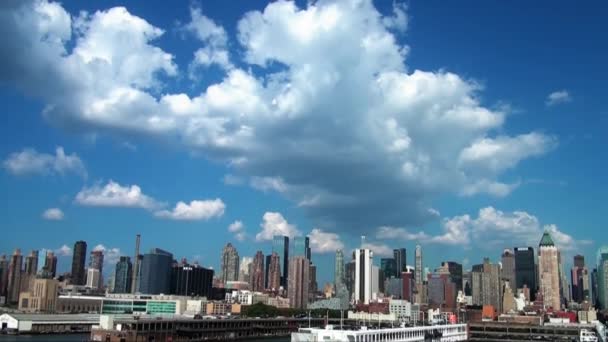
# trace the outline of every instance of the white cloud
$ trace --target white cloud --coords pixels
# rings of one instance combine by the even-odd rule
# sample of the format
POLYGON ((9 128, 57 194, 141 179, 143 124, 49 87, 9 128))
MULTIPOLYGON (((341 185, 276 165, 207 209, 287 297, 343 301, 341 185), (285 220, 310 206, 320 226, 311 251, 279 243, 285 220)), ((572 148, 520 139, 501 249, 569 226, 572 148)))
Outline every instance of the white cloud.
POLYGON ((421 240, 425 240, 429 238, 427 234, 421 231, 419 232, 413 233, 404 228, 384 226, 382 226, 377 229, 376 234, 376 239, 389 239, 387 240, 396 239, 409 241, 412 240, 416 241, 421 240))
POLYGON ((227 185, 242 185, 244 182, 244 180, 240 177, 230 174, 226 174, 223 178, 223 183, 227 185))
POLYGON ((120 249, 115 247, 113 248, 108 248, 102 244, 97 244, 93 249, 93 251, 102 251, 104 255, 104 264, 109 265, 114 265, 118 262, 121 255, 121 253, 120 249))
POLYGON ((72 172, 84 177, 86 177, 86 170, 82 161, 75 153, 68 155, 65 154, 63 147, 57 147, 54 154, 38 153, 35 149, 30 148, 26 148, 19 152, 12 153, 3 163, 4 168, 14 175, 43 174, 58 174, 63 175, 67 173, 72 172))
POLYGON ((284 182, 280 177, 252 177, 250 181, 250 185, 254 188, 265 192, 270 191, 275 191, 281 193, 287 191, 287 186, 284 182))
POLYGON ((549 94, 545 102, 546 105, 549 106, 557 105, 558 104, 571 102, 572 100, 571 96, 567 90, 558 90, 560 91, 555 91, 549 94))
POLYGON ((43 212, 42 217, 47 220, 63 220, 64 216, 64 214, 61 209, 57 208, 51 208, 47 209, 43 212))
POLYGON ((234 234, 235 239, 238 241, 244 241, 246 237, 245 227, 243 223, 242 222, 237 220, 232 223, 228 226, 228 231, 234 234))
POLYGON ((71 256, 72 254, 72 250, 68 245, 64 244, 59 248, 54 250, 54 253, 58 256, 71 256))
POLYGON ((271 241, 274 235, 282 235, 287 236, 291 238, 302 235, 295 225, 288 223, 286 219, 280 213, 276 212, 266 212, 263 216, 263 220, 260 226, 262 228, 260 232, 256 235, 256 241, 271 241))
POLYGON ((198 40, 205 45, 194 52, 194 59, 191 65, 191 69, 200 66, 208 66, 215 64, 227 70, 232 69, 233 65, 230 61, 230 55, 227 47, 228 39, 227 34, 224 28, 216 23, 211 19, 202 14, 201 8, 190 8, 191 18, 191 22, 187 24, 184 28, 194 34, 198 40))
POLYGON ((368 242, 366 242, 360 246, 363 248, 370 249, 374 254, 375 257, 388 257, 393 256, 393 249, 392 249, 388 246, 384 244, 378 243, 368 242))
POLYGON ((520 182, 509 184, 498 182, 490 181, 486 179, 481 179, 474 183, 465 185, 461 191, 461 195, 466 196, 471 196, 482 193, 486 193, 492 195, 496 197, 504 197, 510 194, 515 189, 520 186, 520 182))
POLYGON ((216 217, 221 217, 224 213, 226 207, 224 203, 221 199, 217 198, 213 200, 193 200, 188 204, 182 201, 178 202, 172 211, 164 210, 158 211, 154 214, 158 217, 176 220, 207 220, 216 217))
POLYGON ((138 185, 131 185, 123 186, 111 180, 103 187, 99 184, 89 187, 85 187, 77 194, 75 199, 76 203, 86 206, 109 207, 117 207, 140 208, 151 210, 163 205, 151 197, 144 194, 138 185))
POLYGON ((194 8, 187 28, 202 42, 201 53, 203 63, 224 63, 223 56, 214 52, 225 50, 227 58, 244 57, 227 70, 221 81, 211 84, 199 94, 188 95, 190 88, 170 92, 163 89, 163 76, 176 77, 178 70, 172 55, 154 44, 164 31, 120 7, 72 17, 57 3, 24 0, 0 5, 0 30, 7 38, 0 59, 0 80, 42 99, 46 105, 44 116, 53 124, 90 133, 147 136, 181 145, 228 167, 244 177, 281 179, 281 195, 304 209, 315 225, 322 227, 346 227, 355 234, 374 226, 417 226, 437 218, 429 210, 432 200, 443 193, 486 192, 496 195, 507 194, 500 176, 527 158, 542 155, 555 146, 555 138, 537 132, 517 136, 499 135, 507 118, 506 108, 495 109, 481 102, 481 85, 448 71, 409 70, 406 61, 409 46, 404 46, 393 33, 407 28, 406 5, 396 3, 389 18, 379 13, 371 0, 356 2, 308 2, 304 9, 286 0, 268 4, 262 11, 249 11, 239 20, 237 31, 240 54, 227 55, 231 42, 224 29, 194 8), (466 190, 481 181, 495 185, 466 190))
POLYGON ((313 253, 317 253, 321 254, 326 253, 335 253, 339 249, 344 249, 344 245, 340 239, 339 235, 335 233, 325 232, 320 229, 314 228, 308 235, 310 242, 310 247, 313 253))

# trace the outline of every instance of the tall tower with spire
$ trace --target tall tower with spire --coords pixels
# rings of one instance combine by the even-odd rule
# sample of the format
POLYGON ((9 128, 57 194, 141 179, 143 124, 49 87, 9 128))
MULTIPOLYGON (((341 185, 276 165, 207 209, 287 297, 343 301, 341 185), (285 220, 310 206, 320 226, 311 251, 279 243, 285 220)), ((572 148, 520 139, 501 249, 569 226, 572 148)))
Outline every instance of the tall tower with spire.
POLYGON ((559 310, 561 308, 561 304, 559 252, 553 241, 549 231, 545 230, 539 244, 538 257, 539 289, 544 301, 545 307, 551 307, 555 310, 559 310))

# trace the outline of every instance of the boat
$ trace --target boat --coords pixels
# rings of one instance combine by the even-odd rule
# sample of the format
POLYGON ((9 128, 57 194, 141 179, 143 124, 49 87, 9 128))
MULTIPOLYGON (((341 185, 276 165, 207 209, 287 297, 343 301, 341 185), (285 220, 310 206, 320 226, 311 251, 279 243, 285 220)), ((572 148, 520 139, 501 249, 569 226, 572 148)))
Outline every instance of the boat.
POLYGON ((357 329, 342 329, 336 328, 332 325, 328 325, 324 328, 300 328, 298 331, 291 334, 291 342, 339 341, 358 342, 367 342, 380 341, 393 342, 406 341, 410 342, 419 341, 467 341, 467 324, 445 324, 443 325, 420 326, 414 327, 378 328, 374 328, 362 326, 357 329))
POLYGON ((582 342, 598 342, 599 340, 596 333, 594 331, 587 329, 581 329, 580 332, 579 337, 579 341, 582 342))

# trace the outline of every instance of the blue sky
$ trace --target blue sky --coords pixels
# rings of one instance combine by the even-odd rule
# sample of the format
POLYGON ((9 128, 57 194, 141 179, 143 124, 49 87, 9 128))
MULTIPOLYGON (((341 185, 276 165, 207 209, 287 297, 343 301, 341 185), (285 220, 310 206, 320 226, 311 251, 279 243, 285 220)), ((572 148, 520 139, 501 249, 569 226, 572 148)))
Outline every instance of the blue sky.
POLYGON ((605 41, 607 5, 599 1, 576 7, 568 2, 443 2, 335 1, 266 3, 261 1, 183 3, 120 1, 81 2, 9 1, 0 5, 3 50, 0 54, 0 100, 5 112, 0 130, 2 237, 0 251, 9 255, 14 248, 61 250, 60 269, 69 269, 69 249, 80 238, 114 256, 133 253, 134 234, 141 233, 143 249, 158 247, 217 268, 222 247, 231 240, 242 256, 251 256, 259 249, 269 253, 272 233, 311 234, 314 261, 319 265, 320 284, 333 278, 333 250, 356 248, 361 234, 378 256, 406 246, 410 265, 415 244, 423 245, 426 266, 433 268, 448 259, 471 265, 488 256, 496 261, 503 248, 518 245, 537 245, 544 228, 551 230, 570 264, 571 256, 582 252, 590 263, 602 241, 608 187, 605 182, 608 111, 605 107, 608 51, 605 41))

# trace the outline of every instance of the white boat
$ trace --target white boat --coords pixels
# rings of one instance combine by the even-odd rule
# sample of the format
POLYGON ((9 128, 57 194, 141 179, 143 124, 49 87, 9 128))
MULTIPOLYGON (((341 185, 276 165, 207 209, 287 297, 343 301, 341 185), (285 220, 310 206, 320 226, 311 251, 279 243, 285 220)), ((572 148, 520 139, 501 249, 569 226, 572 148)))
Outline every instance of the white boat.
POLYGON ((467 328, 466 324, 450 324, 448 325, 441 325, 410 327, 372 329, 364 327, 358 330, 339 330, 330 325, 323 328, 300 328, 298 331, 291 334, 291 342, 311 342, 332 341, 365 342, 406 342, 429 341, 467 341, 467 328))
POLYGON ((580 342, 598 342, 599 340, 596 333, 594 331, 587 329, 581 329, 580 331, 579 338, 580 342))

